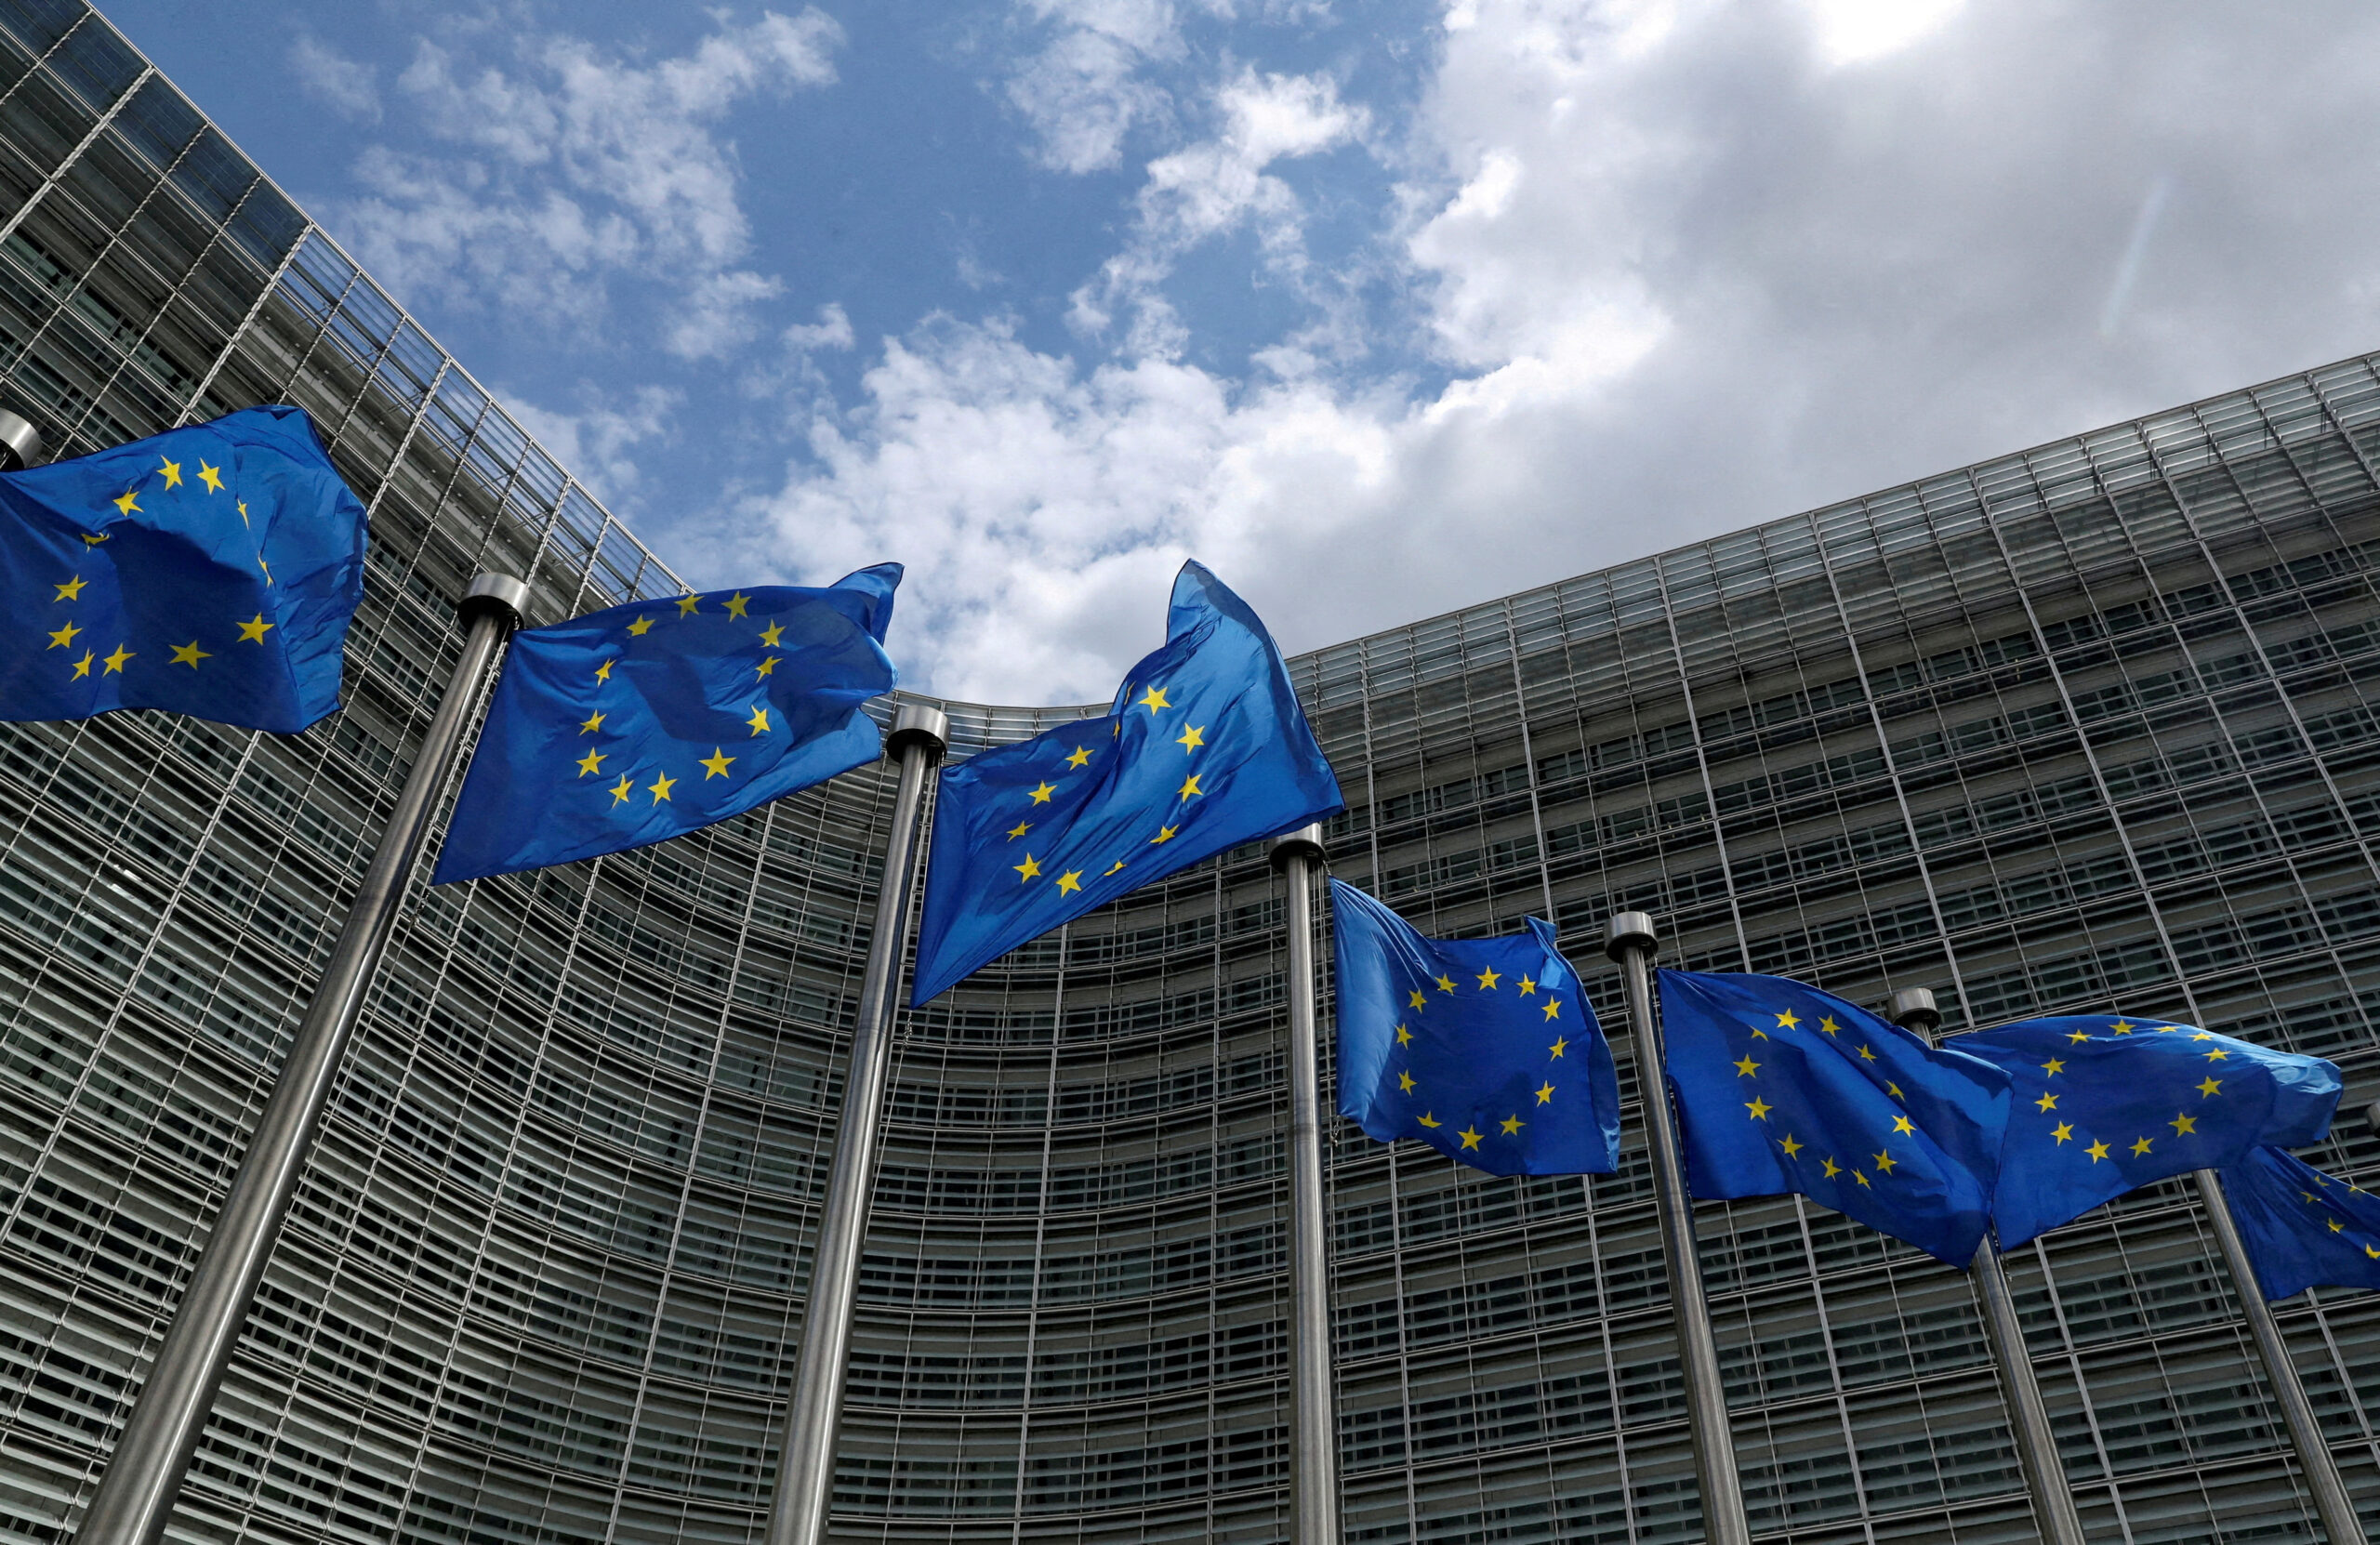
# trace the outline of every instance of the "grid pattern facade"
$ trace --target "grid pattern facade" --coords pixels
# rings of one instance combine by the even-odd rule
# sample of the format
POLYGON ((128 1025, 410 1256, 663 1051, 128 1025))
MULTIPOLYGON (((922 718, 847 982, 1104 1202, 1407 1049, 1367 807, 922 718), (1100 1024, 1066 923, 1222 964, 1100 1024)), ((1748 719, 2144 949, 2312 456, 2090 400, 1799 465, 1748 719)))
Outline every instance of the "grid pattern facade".
MULTIPOLYGON (((1606 1007, 1618 1000, 1593 946, 1611 909, 1653 911, 1673 961, 1795 973, 1862 1002, 1928 985, 1960 1027, 2051 1009, 2180 1018, 2343 1063, 2352 1106, 2373 1095, 2379 965, 2380 361, 2359 360, 1302 657, 1291 667, 1353 807, 1329 830, 1333 867, 1443 934, 1553 916, 1606 1007)), ((0 0, 0 394, 68 456, 259 401, 303 403, 374 517, 369 595, 349 640, 350 706, 303 737, 256 736, 157 714, 0 729, 0 1540, 69 1539, 455 657, 451 604, 479 568, 528 575, 533 622, 680 586, 100 18, 66 0, 0 0)), ((878 769, 645 852, 433 892, 416 886, 174 1528, 191 1540, 757 1540, 766 1501, 892 789, 878 769)), ((1282 897, 1252 848, 1183 874, 1022 950, 903 1023, 834 1491, 838 1535, 876 1540, 1283 1539, 1287 1449, 1282 897)), ((1366 1541, 1672 1541, 1700 1535, 1639 1121, 1620 1175, 1495 1181, 1342 1130, 1331 1155, 1342 1447, 1350 1538, 1366 1541)), ((1964 1277, 1833 1215, 1788 1199, 1703 1208, 1703 1255, 1755 1531, 1800 1545, 2031 1538, 2019 1473, 1964 1277)), ((2185 1184, 2146 1189, 2016 1253, 2011 1275, 2086 1528, 2110 1542, 2315 1538, 2231 1296, 2185 1184)), ((2380 1507, 2380 1299, 2320 1291, 2284 1305, 2283 1325, 2352 1491, 2380 1507)), ((1079 712, 952 706, 960 755, 1079 712)), ((2380 1144, 2347 1127, 2317 1162, 2370 1179, 2380 1144)))

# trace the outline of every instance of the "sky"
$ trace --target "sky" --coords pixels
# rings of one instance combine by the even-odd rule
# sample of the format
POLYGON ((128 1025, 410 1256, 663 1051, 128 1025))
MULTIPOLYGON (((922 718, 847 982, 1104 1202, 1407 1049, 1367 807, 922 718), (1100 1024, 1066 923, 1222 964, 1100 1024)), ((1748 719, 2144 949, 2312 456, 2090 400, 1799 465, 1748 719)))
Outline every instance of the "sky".
POLYGON ((2267 7, 2167 0, 821 0, 816 6, 633 6, 608 0, 114 0, 108 14, 601 498, 696 588, 826 581, 882 559, 908 566, 889 642, 908 686, 952 698, 1018 704, 1092 702, 1161 637, 1170 575, 1196 556, 1252 601, 1289 651, 1317 647, 2380 346, 2380 7, 2338 0, 2267 7))

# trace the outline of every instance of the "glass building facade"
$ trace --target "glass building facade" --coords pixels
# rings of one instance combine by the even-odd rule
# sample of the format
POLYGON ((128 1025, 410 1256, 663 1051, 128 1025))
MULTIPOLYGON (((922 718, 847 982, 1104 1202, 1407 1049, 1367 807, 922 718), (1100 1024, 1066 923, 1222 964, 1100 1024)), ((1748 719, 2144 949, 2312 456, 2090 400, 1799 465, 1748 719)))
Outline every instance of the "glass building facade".
MULTIPOLYGON (((2343 1063, 2352 1108, 2373 1095, 2380 1005, 2380 361, 2360 358, 1303 656, 1292 667, 1353 807, 1330 830, 1333 866, 1438 933, 1476 934, 1550 914, 1608 1012, 1617 999, 1593 946, 1610 910, 1654 912, 1673 962, 1798 974, 1862 1002, 1927 985, 1959 1028, 2057 1008, 2184 1019, 2343 1063)), ((0 397, 70 456, 259 401, 304 404, 373 515, 369 596, 349 641, 349 707, 303 737, 253 735, 157 714, 0 728, 0 1540, 69 1539, 456 655, 452 604, 477 569, 527 575, 537 622, 680 584, 102 19, 68 0, 0 0, 0 397)), ((877 769, 640 854, 412 896, 306 1184, 200 1453, 174 1533, 202 1540, 757 1540, 765 1507, 892 788, 877 769)), ((835 1487, 836 1533, 857 1541, 1286 1538, 1284 953, 1279 885, 1252 847, 1178 877, 1027 947, 903 1023, 835 1487)), ((1674 1541, 1700 1535, 1639 1122, 1614 1177, 1497 1181, 1341 1131, 1331 1177, 1345 1518, 1355 1541, 1674 1541)), ((2031 1538, 2018 1470, 1965 1279, 1837 1216, 1786 1199, 1704 1208, 1703 1253, 1754 1529, 1805 1545, 2031 1538)), ((2315 1530, 2193 1195, 2179 1182, 2142 1191, 2015 1254, 2011 1273, 2070 1481, 2097 1541, 2311 1540, 2315 1530)), ((2351 1489, 2380 1512, 2380 1298, 2320 1291, 2283 1305, 2283 1326, 2351 1489)), ((952 706, 959 756, 1085 712, 952 706)), ((2369 1179, 2380 1146, 2351 1120, 2316 1161, 2369 1179)))

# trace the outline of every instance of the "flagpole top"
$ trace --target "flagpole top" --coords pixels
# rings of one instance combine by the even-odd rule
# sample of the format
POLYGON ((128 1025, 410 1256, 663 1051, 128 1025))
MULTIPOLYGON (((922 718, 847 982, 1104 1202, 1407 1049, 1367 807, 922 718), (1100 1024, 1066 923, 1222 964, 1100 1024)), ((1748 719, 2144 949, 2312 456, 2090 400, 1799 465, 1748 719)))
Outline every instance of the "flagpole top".
POLYGON ((519 627, 522 621, 530 589, 524 582, 509 574, 486 571, 472 580, 457 608, 458 615, 467 626, 483 616, 495 616, 509 627, 519 627))
POLYGON ((1620 961, 1630 950, 1642 949, 1649 955, 1657 948, 1658 936, 1653 920, 1648 914, 1639 911, 1626 911, 1613 915, 1607 923, 1605 948, 1607 957, 1620 961))
POLYGON ((938 756, 947 749, 949 734, 948 718, 943 710, 925 704, 907 702, 897 706, 892 725, 884 741, 886 755, 894 757, 912 745, 923 746, 930 754, 938 756))
POLYGON ((1942 1019, 1934 993, 1928 988, 1915 987, 1895 990, 1889 1001, 1886 1016, 1896 1024, 1921 1034, 1930 1033, 1940 1025, 1942 1019))
POLYGON ((1273 839, 1268 848, 1268 858, 1276 871, 1285 870, 1292 859, 1302 858, 1316 864, 1326 862, 1322 825, 1316 822, 1273 839))
POLYGON ((44 456, 44 442, 36 427, 21 416, 7 410, 0 410, 0 472, 15 472, 40 464, 44 456))

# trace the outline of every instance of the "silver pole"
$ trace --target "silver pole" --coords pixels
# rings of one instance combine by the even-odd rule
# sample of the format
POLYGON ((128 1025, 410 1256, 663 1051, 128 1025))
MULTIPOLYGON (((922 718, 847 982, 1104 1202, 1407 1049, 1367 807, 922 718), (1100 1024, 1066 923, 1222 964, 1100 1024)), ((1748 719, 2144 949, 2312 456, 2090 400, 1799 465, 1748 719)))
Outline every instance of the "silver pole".
POLYGON ((458 610, 469 627, 464 648, 291 1047, 198 1263, 76 1535, 80 1545, 152 1545, 162 1538, 252 1301, 297 1190, 364 998, 390 938, 436 800, 448 780, 489 667, 520 619, 528 588, 509 575, 484 573, 473 580, 458 610))
POLYGON ((899 971, 907 943, 909 904, 919 848, 924 834, 919 817, 929 773, 947 746, 947 719, 940 709, 910 702, 900 706, 885 746, 900 766, 868 958, 865 967, 834 1155, 829 1173, 766 1539, 769 1545, 820 1545, 826 1538, 845 1373, 859 1270, 876 1169, 881 1107, 890 1076, 899 971))
MULTIPOLYGON (((2056 1445, 2047 1411, 1994 1239, 1988 1232, 1970 1264, 1973 1288, 1982 1314, 2043 1545, 2084 1545, 2084 1536, 2056 1445)), ((1934 994, 1927 988, 1897 990, 1891 998, 1888 1013, 1893 1022, 1928 1039, 1942 1021, 1934 994)))
POLYGON ((2202 1168, 2194 1172, 2202 1201, 2229 1271, 2276 1402, 2281 1407, 2289 1435, 2330 1545, 2362 1545, 2368 1538, 2320 1427, 2273 1313, 2264 1298, 2215 1170, 2202 1168))
POLYGON ((1268 856, 1286 880, 1289 1018, 1290 1163, 1292 1218, 1292 1545, 1338 1545, 1342 1538, 1329 1278, 1329 1252, 1322 1146, 1312 906, 1312 879, 1325 859, 1320 825, 1312 825, 1274 839, 1268 856))
POLYGON ((1688 1413, 1708 1545, 1749 1545, 1752 1538, 1739 1485, 1729 1420, 1701 1275, 1692 1208, 1684 1175, 1675 1114, 1670 1102, 1663 1050, 1655 1021, 1650 971, 1657 937, 1651 918, 1643 912, 1623 912, 1611 917, 1606 930, 1606 954, 1621 965, 1640 1091, 1646 1120, 1656 1202, 1686 1387, 1688 1413))
POLYGON ((0 410, 0 472, 14 472, 41 463, 44 446, 37 428, 22 416, 13 412, 0 410))

